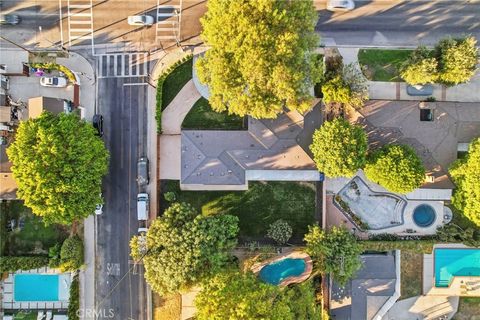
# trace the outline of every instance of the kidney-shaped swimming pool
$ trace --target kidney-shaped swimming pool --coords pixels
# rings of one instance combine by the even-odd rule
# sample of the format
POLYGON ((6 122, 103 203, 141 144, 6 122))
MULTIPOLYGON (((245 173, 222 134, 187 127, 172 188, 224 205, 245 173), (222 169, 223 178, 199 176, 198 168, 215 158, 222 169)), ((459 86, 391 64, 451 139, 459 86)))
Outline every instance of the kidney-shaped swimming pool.
POLYGON ((273 285, 277 285, 285 279, 289 277, 300 276, 304 272, 306 268, 306 264, 304 259, 299 259, 287 258, 269 264, 264 266, 260 271, 259 275, 262 280, 273 285))

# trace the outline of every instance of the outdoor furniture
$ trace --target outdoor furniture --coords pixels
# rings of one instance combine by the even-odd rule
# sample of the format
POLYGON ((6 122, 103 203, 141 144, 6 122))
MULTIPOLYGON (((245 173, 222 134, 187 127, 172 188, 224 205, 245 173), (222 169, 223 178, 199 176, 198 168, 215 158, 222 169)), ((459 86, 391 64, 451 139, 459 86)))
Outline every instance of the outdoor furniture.
POLYGON ((431 96, 433 93, 433 87, 434 86, 426 84, 428 85, 420 85, 414 86, 408 85, 406 89, 408 95, 413 96, 431 96))

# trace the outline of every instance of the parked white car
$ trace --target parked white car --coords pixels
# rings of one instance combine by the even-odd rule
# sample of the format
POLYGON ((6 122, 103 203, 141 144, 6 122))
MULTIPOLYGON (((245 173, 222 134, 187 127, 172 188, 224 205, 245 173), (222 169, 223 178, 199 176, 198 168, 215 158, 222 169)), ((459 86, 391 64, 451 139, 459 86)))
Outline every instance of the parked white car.
POLYGON ((40 79, 40 83, 42 86, 49 87, 56 87, 60 88, 62 87, 66 87, 68 83, 68 80, 65 78, 63 77, 54 76, 50 77, 43 77, 40 79))
POLYGON ((138 26, 149 26, 153 25, 154 21, 154 19, 152 16, 146 15, 137 15, 135 16, 128 16, 128 23, 129 25, 138 26))
POLYGON ((354 9, 355 8, 355 4, 353 0, 328 0, 327 3, 327 10, 332 11, 349 11, 354 9))

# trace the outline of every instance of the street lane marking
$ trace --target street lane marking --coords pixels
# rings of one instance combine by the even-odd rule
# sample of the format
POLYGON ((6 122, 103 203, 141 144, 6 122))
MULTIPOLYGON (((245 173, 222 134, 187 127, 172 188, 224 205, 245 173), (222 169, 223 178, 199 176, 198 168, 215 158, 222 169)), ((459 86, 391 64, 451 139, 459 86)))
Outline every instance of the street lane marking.
POLYGON ((72 41, 81 40, 91 40, 92 49, 92 53, 94 44, 93 39, 93 7, 92 0, 67 0, 67 16, 69 40, 69 46, 72 46, 72 41))
POLYGON ((176 42, 180 42, 180 28, 183 0, 180 0, 178 5, 160 5, 160 0, 157 0, 156 35, 156 41, 163 40, 172 40, 176 42))
POLYGON ((148 76, 149 64, 149 57, 148 53, 142 53, 133 54, 129 53, 125 53, 121 54, 117 53, 97 55, 97 78, 115 78, 138 77, 148 76))

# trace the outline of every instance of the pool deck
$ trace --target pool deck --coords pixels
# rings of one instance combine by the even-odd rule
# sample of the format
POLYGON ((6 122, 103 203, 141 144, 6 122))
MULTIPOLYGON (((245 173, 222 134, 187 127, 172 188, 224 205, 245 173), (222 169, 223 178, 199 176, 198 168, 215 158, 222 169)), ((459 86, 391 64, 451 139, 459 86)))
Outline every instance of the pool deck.
POLYGON ((295 283, 300 283, 308 279, 312 273, 313 267, 313 263, 311 257, 307 253, 300 251, 295 251, 282 254, 253 265, 251 269, 252 272, 257 275, 264 266, 274 262, 277 262, 288 258, 293 259, 304 259, 305 263, 305 271, 301 275, 297 276, 288 277, 281 281, 277 286, 283 287, 295 283))
POLYGON ((6 279, 0 283, 2 294, 2 309, 16 310, 25 309, 23 310, 42 309, 68 309, 69 294, 69 290, 71 282, 71 273, 63 273, 59 274, 55 269, 51 269, 47 267, 46 267, 24 271, 18 271, 14 273, 10 273, 6 279), (59 275, 59 301, 26 301, 18 302, 14 300, 14 274, 40 274, 59 275))

